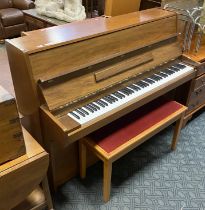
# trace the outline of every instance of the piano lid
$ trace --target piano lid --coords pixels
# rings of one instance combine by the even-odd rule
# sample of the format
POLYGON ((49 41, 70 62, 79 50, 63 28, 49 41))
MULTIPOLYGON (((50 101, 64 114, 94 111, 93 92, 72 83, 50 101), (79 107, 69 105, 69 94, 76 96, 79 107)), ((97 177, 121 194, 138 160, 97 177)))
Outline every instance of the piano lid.
POLYGON ((138 12, 131 13, 110 18, 105 18, 101 17, 74 22, 59 26, 47 28, 35 31, 30 32, 26 33, 29 35, 23 37, 10 40, 6 41, 10 43, 15 46, 21 51, 29 54, 68 44, 98 36, 116 31, 122 30, 128 28, 138 25, 140 25, 160 19, 171 17, 176 15, 175 13, 160 9, 156 8, 151 9, 138 12))

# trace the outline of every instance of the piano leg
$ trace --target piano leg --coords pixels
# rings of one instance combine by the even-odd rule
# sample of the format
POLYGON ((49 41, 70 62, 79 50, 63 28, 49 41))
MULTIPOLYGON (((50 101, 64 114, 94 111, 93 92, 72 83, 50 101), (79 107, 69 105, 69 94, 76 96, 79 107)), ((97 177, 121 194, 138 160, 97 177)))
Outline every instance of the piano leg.
POLYGON ((81 141, 83 140, 80 140, 79 143, 79 157, 80 171, 80 175, 81 179, 84 179, 86 176, 86 147, 81 141))

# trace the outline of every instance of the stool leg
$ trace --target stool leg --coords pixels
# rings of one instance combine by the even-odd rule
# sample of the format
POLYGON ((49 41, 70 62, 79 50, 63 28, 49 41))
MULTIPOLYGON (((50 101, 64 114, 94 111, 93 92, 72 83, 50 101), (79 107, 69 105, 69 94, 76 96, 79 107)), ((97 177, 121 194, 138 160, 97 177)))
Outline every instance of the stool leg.
POLYGON ((184 114, 182 114, 181 118, 178 120, 177 120, 174 131, 172 143, 171 148, 173 150, 177 149, 176 148, 176 147, 180 133, 183 123, 184 118, 184 114))
POLYGON ((50 191, 47 178, 46 176, 42 181, 42 186, 45 196, 46 202, 47 200, 47 205, 49 210, 53 210, 54 209, 53 206, 52 199, 50 193, 50 191))
POLYGON ((103 196, 104 202, 108 202, 110 198, 110 193, 111 183, 112 167, 112 163, 113 162, 109 161, 104 160, 104 170, 103 185, 103 196))
POLYGON ((83 180, 86 176, 86 147, 82 142, 80 139, 79 144, 79 160, 80 164, 79 162, 80 166, 80 176, 83 180))

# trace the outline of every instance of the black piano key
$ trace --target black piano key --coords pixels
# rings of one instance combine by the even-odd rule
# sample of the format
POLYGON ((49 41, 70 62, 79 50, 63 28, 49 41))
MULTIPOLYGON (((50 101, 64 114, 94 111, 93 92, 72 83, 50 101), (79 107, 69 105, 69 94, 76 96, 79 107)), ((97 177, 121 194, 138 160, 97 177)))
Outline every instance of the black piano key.
POLYGON ((126 91, 125 93, 123 89, 118 90, 123 94, 126 95, 128 95, 126 91))
POLYGON ((161 73, 156 73, 158 74, 154 74, 159 77, 160 77, 160 79, 166 78, 163 76, 159 74, 161 73))
POLYGON ((106 96, 108 100, 109 100, 113 103, 116 101, 111 97, 109 95, 107 96, 106 96))
POLYGON ((172 66, 169 68, 177 72, 181 70, 180 69, 173 66, 172 66))
POLYGON ((108 95, 107 97, 114 102, 118 101, 118 99, 117 99, 113 96, 112 95, 108 95))
POLYGON ((168 70, 173 72, 173 73, 177 72, 173 70, 174 69, 169 68, 168 70))
POLYGON ((132 85, 131 85, 128 87, 135 91, 139 91, 141 89, 136 86, 132 85))
POLYGON ((161 77, 156 75, 152 75, 150 78, 156 81, 159 81, 163 78, 161 77))
POLYGON ((126 96, 120 92, 119 91, 117 92, 116 93, 123 98, 127 97, 126 96))
POLYGON ((118 97, 111 95, 112 98, 116 101, 118 101, 118 97))
POLYGON ((99 110, 101 109, 100 106, 96 105, 97 104, 92 103, 93 106, 99 110))
POLYGON ((109 98, 105 97, 102 98, 107 102, 109 103, 107 104, 112 104, 113 103, 109 98))
POLYGON ((138 85, 139 84, 144 86, 142 87, 146 87, 150 85, 149 84, 141 80, 141 81, 136 84, 138 85))
POLYGON ((85 117, 85 114, 78 109, 76 109, 75 112, 76 112, 80 115, 84 117, 85 117))
POLYGON ((182 64, 178 64, 180 63, 174 65, 172 66, 176 66, 178 68, 182 69, 186 68, 186 66, 182 64))
POLYGON ((128 91, 130 94, 134 93, 134 91, 128 88, 125 88, 127 92, 128 91))
POLYGON ((152 81, 153 83, 151 84, 153 84, 157 81, 154 80, 150 77, 147 78, 147 79, 152 81))
POLYGON ((85 110, 83 108, 79 108, 80 111, 87 115, 89 115, 89 113, 85 110))
POLYGON ((131 94, 124 89, 119 90, 124 94, 128 96, 131 94))
POLYGON ((127 88, 123 88, 122 90, 129 95, 133 93, 135 92, 127 88))
POLYGON ((85 108, 89 111, 93 113, 94 113, 94 111, 90 106, 86 105, 85 108))
POLYGON ((109 104, 104 101, 100 99, 99 101, 105 105, 105 106, 109 106, 107 105, 109 104))
POLYGON ((155 82, 147 78, 146 78, 142 80, 146 82, 148 82, 146 83, 152 84, 155 82))
POLYGON ((116 92, 112 94, 114 95, 114 96, 120 99, 124 98, 123 97, 123 96, 116 92))
POLYGON ((95 101, 95 103, 96 103, 100 106, 104 108, 106 106, 104 104, 99 101, 95 101))
POLYGON ((74 112, 70 112, 71 115, 78 119, 80 119, 80 117, 76 114, 74 112))
POLYGON ((165 73, 163 72, 162 72, 158 73, 164 77, 165 78, 169 76, 165 73))
POLYGON ((99 110, 98 109, 93 103, 90 103, 89 106, 95 111, 99 110))
POLYGON ((138 82, 138 83, 135 84, 142 88, 147 87, 145 85, 138 82))
POLYGON ((163 72, 169 75, 172 75, 173 73, 173 72, 167 69, 166 69, 161 72, 163 72))

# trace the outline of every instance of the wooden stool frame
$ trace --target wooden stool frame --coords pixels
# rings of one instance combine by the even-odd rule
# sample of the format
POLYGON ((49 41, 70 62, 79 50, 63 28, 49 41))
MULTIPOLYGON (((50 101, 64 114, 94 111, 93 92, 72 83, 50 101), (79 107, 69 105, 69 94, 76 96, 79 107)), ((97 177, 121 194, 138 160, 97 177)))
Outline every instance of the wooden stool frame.
POLYGON ((97 157, 103 161, 104 172, 103 179, 103 198, 104 202, 105 202, 109 201, 110 197, 111 180, 112 170, 112 163, 121 157, 141 144, 159 132, 173 123, 176 122, 171 147, 172 150, 175 150, 178 140, 182 126, 185 112, 187 109, 187 107, 183 106, 179 110, 175 112, 159 122, 128 141, 114 150, 112 152, 108 153, 105 151, 94 141, 88 137, 84 138, 79 141, 79 149, 80 171, 80 176, 83 180, 86 176, 86 150, 87 148, 94 153, 97 157))

